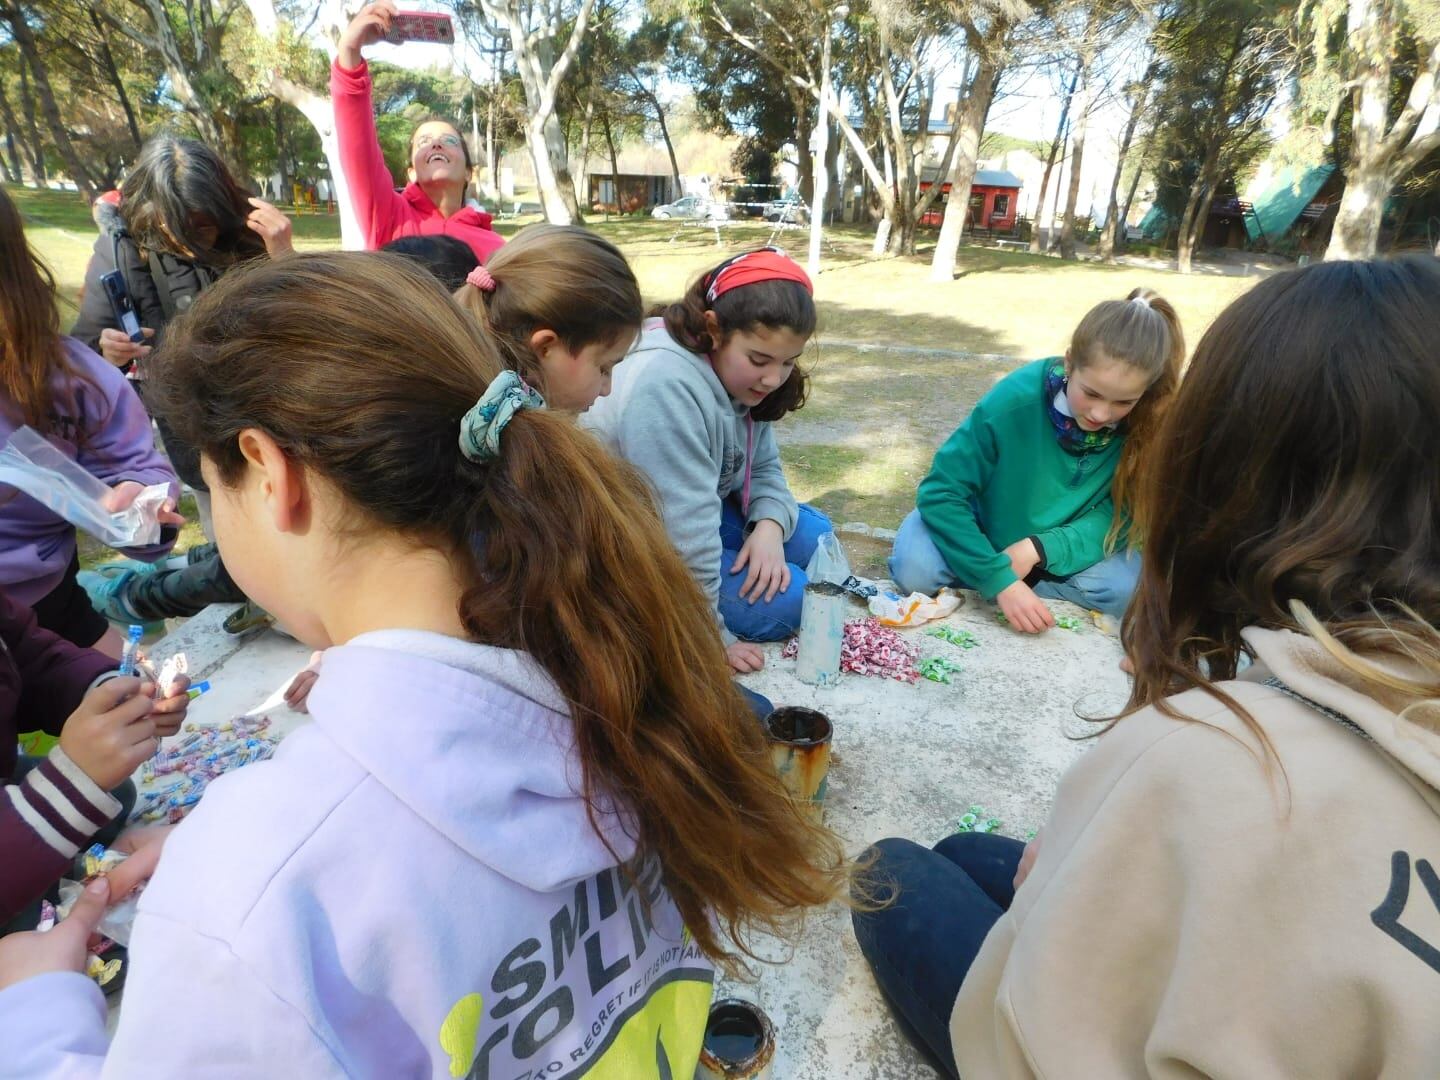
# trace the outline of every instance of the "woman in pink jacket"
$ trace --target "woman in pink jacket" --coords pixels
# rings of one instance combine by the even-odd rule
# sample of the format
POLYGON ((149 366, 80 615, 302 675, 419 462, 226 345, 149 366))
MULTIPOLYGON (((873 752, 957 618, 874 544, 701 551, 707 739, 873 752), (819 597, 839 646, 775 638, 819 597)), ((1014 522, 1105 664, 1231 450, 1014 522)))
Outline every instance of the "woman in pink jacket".
POLYGON ((388 0, 378 0, 362 9, 343 33, 331 74, 331 90, 343 172, 368 249, 376 249, 401 236, 443 234, 453 236, 469 244, 481 264, 505 242, 491 227, 492 216, 465 205, 465 191, 471 168, 468 149, 457 128, 445 121, 433 120, 420 124, 412 134, 408 185, 398 194, 381 152, 375 123, 370 74, 360 49, 385 39, 397 8, 388 0))

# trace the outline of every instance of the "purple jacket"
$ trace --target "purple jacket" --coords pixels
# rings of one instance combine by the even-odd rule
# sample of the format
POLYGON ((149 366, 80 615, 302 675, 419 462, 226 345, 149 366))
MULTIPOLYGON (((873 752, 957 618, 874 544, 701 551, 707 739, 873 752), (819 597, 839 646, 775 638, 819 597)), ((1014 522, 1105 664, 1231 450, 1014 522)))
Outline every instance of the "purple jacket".
POLYGON ((221 1076, 452 1078, 693 1076, 711 996, 713 968, 697 951, 652 862, 620 870, 636 851, 622 816, 600 801, 598 835, 580 795, 572 726, 554 683, 526 655, 414 631, 382 631, 329 650, 308 703, 314 721, 288 736, 275 757, 221 778, 169 840, 156 875, 140 900, 119 1027, 108 1047, 101 992, 78 973, 40 976, 0 991, 0 1072, 26 1078, 221 1076))
MULTIPOLYGON (((180 485, 167 459, 157 450, 150 420, 128 380, 112 365, 73 338, 62 339, 69 362, 88 378, 75 380, 73 414, 56 411, 48 440, 108 486, 131 480, 147 485, 169 482, 177 499, 180 485)), ((0 483, 0 584, 15 601, 31 606, 48 594, 61 580, 76 548, 75 528, 34 499, 0 483)), ((166 529, 160 544, 127 550, 126 554, 148 562, 163 557, 174 544, 174 532, 166 529)), ((0 410, 0 445, 4 445, 19 424, 0 410)))
POLYGON ((114 674, 118 662, 100 653, 76 646, 39 627, 31 610, 12 601, 0 590, 0 869, 0 923, 39 897, 65 873, 77 851, 121 809, 121 804, 84 774, 58 746, 18 784, 9 784, 15 769, 17 734, 38 729, 57 736, 90 687, 114 674))

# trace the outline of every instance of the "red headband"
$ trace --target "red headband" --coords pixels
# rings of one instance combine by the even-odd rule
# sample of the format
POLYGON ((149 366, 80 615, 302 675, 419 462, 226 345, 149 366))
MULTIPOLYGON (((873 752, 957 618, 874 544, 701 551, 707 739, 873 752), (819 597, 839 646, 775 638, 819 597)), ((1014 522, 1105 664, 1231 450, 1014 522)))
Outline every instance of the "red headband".
POLYGON ((776 249, 766 248, 737 256, 722 265, 711 275, 706 292, 707 302, 712 303, 721 295, 736 288, 764 281, 777 280, 795 281, 813 296, 813 286, 804 269, 792 259, 776 249))

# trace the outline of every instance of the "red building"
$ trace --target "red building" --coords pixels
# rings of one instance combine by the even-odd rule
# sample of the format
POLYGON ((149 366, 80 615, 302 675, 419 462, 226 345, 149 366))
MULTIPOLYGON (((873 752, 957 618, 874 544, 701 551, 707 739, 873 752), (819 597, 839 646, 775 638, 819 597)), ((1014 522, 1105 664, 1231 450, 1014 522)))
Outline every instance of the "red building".
MULTIPOLYGON (((969 211, 966 220, 966 231, 979 229, 997 233, 1006 233, 1014 231, 1022 181, 1008 171, 978 169, 971 187, 969 211)), ((941 224, 951 186, 948 181, 943 184, 941 196, 921 220, 921 225, 937 227, 941 224)), ((923 193, 934 186, 934 179, 922 179, 920 187, 923 193)))

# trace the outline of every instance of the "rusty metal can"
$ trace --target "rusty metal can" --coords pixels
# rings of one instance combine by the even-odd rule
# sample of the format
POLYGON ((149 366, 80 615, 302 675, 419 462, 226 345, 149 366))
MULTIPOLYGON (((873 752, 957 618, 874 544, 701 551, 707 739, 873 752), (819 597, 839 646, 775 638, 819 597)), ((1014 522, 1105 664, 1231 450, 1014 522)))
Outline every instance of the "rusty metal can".
POLYGON ((827 787, 833 727, 827 716, 819 711, 800 707, 782 707, 774 710, 765 720, 772 761, 786 788, 797 801, 808 806, 817 820, 822 816, 827 787))
POLYGON ((767 1015, 757 1006, 741 999, 729 998, 712 1003, 708 1018, 695 1080, 771 1080, 775 1049, 773 1026, 767 1015))

